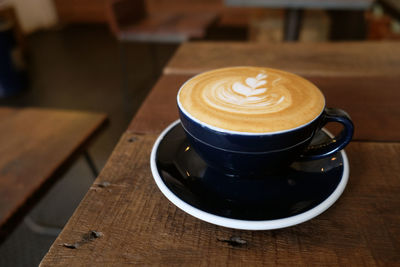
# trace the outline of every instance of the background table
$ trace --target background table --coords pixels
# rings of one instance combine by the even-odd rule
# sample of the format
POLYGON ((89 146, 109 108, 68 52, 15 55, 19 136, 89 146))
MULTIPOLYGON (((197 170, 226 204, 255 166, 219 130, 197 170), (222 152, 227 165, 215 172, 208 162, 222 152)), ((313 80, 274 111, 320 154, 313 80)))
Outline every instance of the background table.
MULTIPOLYGON (((337 265, 400 265, 400 213, 398 209, 400 205, 400 166, 398 162, 400 151, 398 128, 399 113, 393 113, 399 98, 395 88, 400 76, 386 73, 370 67, 374 75, 365 80, 367 76, 340 74, 338 69, 334 72, 339 75, 329 76, 320 75, 312 79, 324 90, 331 104, 348 109, 356 122, 356 139, 346 149, 350 163, 350 175, 349 182, 341 198, 328 210, 314 219, 296 226, 272 231, 242 231, 217 226, 198 220, 178 209, 165 198, 154 183, 149 166, 149 157, 152 146, 158 134, 168 123, 177 118, 175 98, 178 87, 191 75, 163 75, 122 137, 102 172, 89 191, 72 217, 43 260, 40 266, 71 266, 106 264, 111 265, 125 264, 187 266, 196 265, 244 265, 253 266, 276 265, 337 265), (246 241, 244 245, 220 241, 229 240, 234 235, 246 241)), ((244 54, 238 53, 234 57, 245 58, 244 54)), ((192 57, 184 62, 196 61, 192 57)), ((381 70, 391 69, 387 66, 381 70)), ((259 50, 265 54, 270 52, 259 50)), ((321 49, 316 45, 315 50, 321 49)), ((382 59, 381 66, 385 65, 382 59)))
POLYGON ((49 189, 74 161, 78 156, 82 154, 94 138, 104 126, 107 118, 105 114, 37 108, 23 108, 23 109, 0 107, 0 241, 7 237, 18 223, 49 189))

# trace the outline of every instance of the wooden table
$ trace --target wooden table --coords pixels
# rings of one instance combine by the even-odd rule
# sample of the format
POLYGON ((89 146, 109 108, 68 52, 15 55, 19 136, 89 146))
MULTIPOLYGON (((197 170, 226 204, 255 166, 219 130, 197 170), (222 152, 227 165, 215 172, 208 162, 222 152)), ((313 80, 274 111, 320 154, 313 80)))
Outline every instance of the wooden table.
MULTIPOLYGON (((280 265, 324 266, 395 265, 400 265, 400 214, 398 210, 400 203, 400 139, 399 130, 400 116, 396 109, 399 99, 398 87, 400 76, 383 73, 365 79, 358 75, 310 76, 323 90, 331 104, 348 110, 355 120, 356 128, 355 140, 346 149, 350 163, 350 179, 344 194, 331 208, 316 218, 296 226, 272 231, 242 231, 217 226, 198 220, 178 209, 165 198, 154 183, 149 166, 149 157, 152 145, 159 132, 170 122, 176 119, 175 96, 179 86, 191 75, 177 74, 173 75, 167 74, 160 79, 122 137, 105 167, 43 260, 41 266, 119 265, 126 264, 146 265, 195 266, 219 265, 230 266, 242 265, 251 266, 280 265), (246 241, 246 245, 236 245, 220 240, 229 240, 234 235, 246 241)), ((235 56, 244 57, 239 52, 235 56)))
POLYGON ((293 41, 298 40, 301 26, 302 14, 304 9, 318 9, 351 10, 359 10, 363 11, 368 9, 372 4, 374 0, 351 0, 353 1, 345 0, 225 0, 225 4, 228 6, 247 7, 274 8, 286 8, 284 28, 284 39, 287 41, 293 41))
POLYGON ((357 77, 386 76, 395 77, 400 75, 400 49, 399 42, 348 42, 326 43, 291 43, 269 44, 234 42, 227 43, 217 42, 194 42, 181 45, 164 70, 164 74, 181 74, 194 75, 200 72, 216 68, 247 65, 254 66, 264 66, 286 70, 304 76, 327 77, 357 77))
POLYGON ((19 109, 0 107, 0 242, 9 235, 11 231, 17 224, 40 199, 50 187, 86 148, 105 124, 106 118, 105 114, 46 109, 30 108, 19 109))

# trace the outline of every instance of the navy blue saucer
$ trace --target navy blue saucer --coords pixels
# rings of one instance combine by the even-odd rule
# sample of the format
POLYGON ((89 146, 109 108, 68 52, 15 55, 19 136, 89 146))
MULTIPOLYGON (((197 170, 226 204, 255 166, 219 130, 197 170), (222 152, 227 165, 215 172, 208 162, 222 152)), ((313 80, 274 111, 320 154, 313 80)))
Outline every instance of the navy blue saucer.
MULTIPOLYGON (((216 224, 233 228, 258 230, 263 229, 274 229, 297 224, 313 218, 331 206, 340 196, 346 185, 349 171, 347 159, 345 152, 338 152, 328 158, 306 161, 299 161, 275 174, 264 177, 237 177, 224 174, 209 168, 188 143, 182 125, 177 121, 165 130, 160 136, 153 148, 151 162, 153 175, 158 186, 165 196, 181 209, 200 219, 216 224)), ((320 131, 314 139, 314 143, 321 143, 330 138, 327 133, 320 131)))

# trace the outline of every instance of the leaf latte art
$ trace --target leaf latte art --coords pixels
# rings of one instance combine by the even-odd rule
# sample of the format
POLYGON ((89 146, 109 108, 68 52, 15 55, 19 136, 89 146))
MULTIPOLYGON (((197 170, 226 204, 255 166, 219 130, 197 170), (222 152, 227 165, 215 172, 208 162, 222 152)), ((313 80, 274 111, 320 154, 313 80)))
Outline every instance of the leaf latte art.
POLYGON ((287 91, 282 85, 278 85, 281 78, 276 75, 263 73, 259 73, 256 77, 245 77, 244 81, 234 81, 236 82, 221 79, 221 81, 203 91, 203 96, 208 105, 213 106, 214 108, 235 113, 249 113, 253 114, 258 113, 267 113, 279 111, 289 106, 291 102, 290 94, 287 91))
POLYGON ((311 121, 321 113, 325 104, 324 97, 317 87, 310 82, 296 75, 275 69, 255 67, 233 67, 229 68, 219 69, 200 74, 192 78, 183 85, 178 94, 178 105, 188 114, 204 123, 221 129, 242 132, 252 132, 257 133, 282 131, 298 127, 311 121))

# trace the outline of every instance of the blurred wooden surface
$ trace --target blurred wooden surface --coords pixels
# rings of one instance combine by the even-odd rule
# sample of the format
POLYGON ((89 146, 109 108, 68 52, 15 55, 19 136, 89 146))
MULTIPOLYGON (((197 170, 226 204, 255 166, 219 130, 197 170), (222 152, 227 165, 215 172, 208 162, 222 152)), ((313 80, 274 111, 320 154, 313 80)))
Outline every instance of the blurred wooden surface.
MULTIPOLYGON (((304 76, 319 87, 326 97, 328 107, 337 107, 345 110, 350 114, 355 125, 355 131, 354 140, 393 141, 400 141, 400 111, 399 106, 400 92, 399 88, 400 80, 400 76, 380 77, 322 77, 304 76)), ((178 118, 178 112, 176 102, 176 95, 181 85, 192 76, 186 75, 163 75, 149 94, 129 126, 129 131, 140 134, 155 133, 159 133, 170 123, 178 118)))
MULTIPOLYGON (((154 15, 165 13, 194 12, 192 11, 217 13, 220 17, 218 24, 222 26, 239 27, 247 26, 252 17, 260 12, 260 8, 251 8, 247 7, 243 8, 235 7, 228 7, 223 4, 223 0, 146 0, 146 4, 149 14, 154 15)), ((54 0, 55 5, 59 19, 61 23, 107 23, 107 15, 106 6, 113 0, 58 0, 54 0)))
POLYGON ((7 119, 10 114, 18 112, 17 111, 17 109, 13 108, 4 107, 0 107, 0 122, 5 119, 7 119))
POLYGON ((192 39, 200 39, 205 37, 207 28, 215 21, 217 17, 215 13, 201 13, 197 12, 185 13, 160 13, 152 16, 148 16, 138 22, 128 25, 124 25, 120 27, 117 27, 116 34, 119 40, 132 41, 163 42, 171 42, 178 43, 192 39))
POLYGON ((173 12, 164 10, 160 10, 156 13, 149 12, 145 0, 110 0, 107 6, 107 10, 110 28, 119 41, 134 41, 157 42, 169 42, 178 43, 192 39, 205 37, 207 28, 217 20, 217 13, 209 11, 177 11, 173 12))
POLYGON ((164 70, 164 74, 186 74, 193 75, 211 69, 230 66, 262 66, 276 68, 292 72, 304 76, 346 76, 350 77, 357 76, 400 76, 400 42, 356 42, 322 43, 290 43, 268 44, 233 42, 229 43, 223 42, 194 42, 182 44, 164 70))
POLYGON ((215 13, 209 13, 191 12, 189 13, 184 13, 170 14, 162 13, 155 16, 145 18, 140 24, 126 27, 122 30, 125 31, 125 35, 131 34, 125 38, 139 41, 148 38, 152 40, 150 36, 157 34, 164 35, 164 36, 173 35, 179 33, 184 41, 193 38, 203 38, 206 34, 206 29, 215 21, 217 17, 215 13), (131 33, 135 33, 134 37, 131 33))
POLYGON ((122 137, 107 164, 64 229, 42 261, 41 266, 83 266, 102 265, 119 266, 123 265, 156 266, 265 266, 270 265, 293 266, 327 266, 368 266, 383 265, 392 266, 400 264, 400 216, 398 209, 400 205, 400 166, 397 160, 400 156, 400 143, 374 143, 354 142, 346 149, 350 160, 350 169, 351 175, 345 192, 335 205, 319 216, 305 223, 289 228, 270 231, 240 231, 217 226, 199 220, 178 209, 165 198, 154 183, 149 166, 150 151, 157 135, 137 135, 127 132, 122 137), (232 246, 217 239, 228 239, 232 236, 237 236, 246 241, 246 246, 232 246), (95 230, 101 237, 88 239, 88 234, 95 230), (75 249, 67 248, 63 244, 76 244, 80 245, 75 249), (105 188, 101 187, 106 181, 111 185, 105 188))
POLYGON ((53 0, 57 13, 59 19, 61 23, 103 23, 107 21, 105 9, 107 0, 53 0))
POLYGON ((105 123, 107 117, 103 114, 30 108, 18 109, 0 107, 0 235, 0 239, 6 236, 17 223, 40 198, 61 172, 84 149, 105 123))

